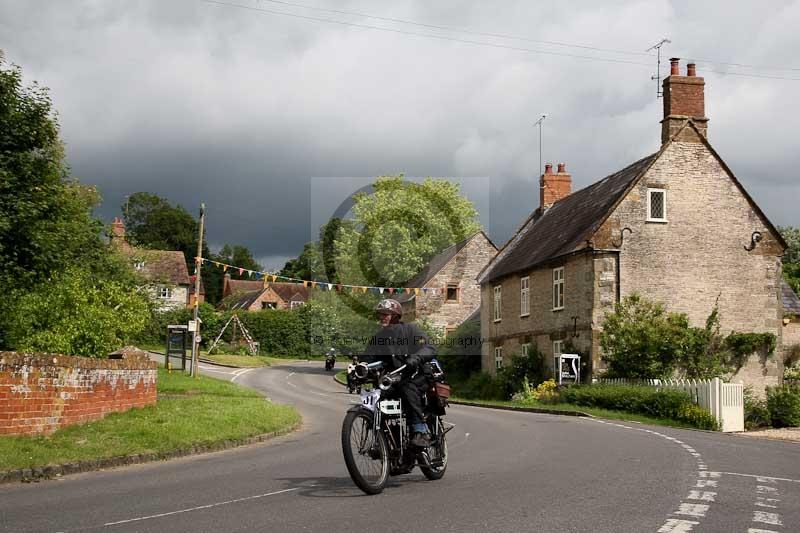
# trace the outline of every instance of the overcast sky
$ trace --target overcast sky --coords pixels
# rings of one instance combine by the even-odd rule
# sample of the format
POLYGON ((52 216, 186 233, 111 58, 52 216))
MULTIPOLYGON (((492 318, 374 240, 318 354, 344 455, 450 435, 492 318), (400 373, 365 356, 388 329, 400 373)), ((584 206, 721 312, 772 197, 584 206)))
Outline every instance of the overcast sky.
POLYGON ((775 225, 800 225, 796 201, 800 196, 798 134, 800 130, 800 1, 741 2, 639 1, 442 1, 222 0, 226 5, 198 0, 0 0, 0 45, 9 61, 21 66, 26 78, 50 87, 73 175, 99 188, 105 201, 97 213, 110 222, 128 194, 147 190, 195 211, 202 200, 208 205, 208 238, 213 247, 227 242, 247 245, 267 267, 280 267, 287 258, 295 256, 345 197, 376 175, 391 174, 460 178, 467 194, 477 205, 489 235, 500 245, 538 204, 539 138, 534 122, 544 113, 543 160, 567 163, 575 191, 659 149, 662 102, 656 99, 656 57, 645 49, 667 37, 662 54, 697 60, 699 75, 705 76, 709 140, 775 225))

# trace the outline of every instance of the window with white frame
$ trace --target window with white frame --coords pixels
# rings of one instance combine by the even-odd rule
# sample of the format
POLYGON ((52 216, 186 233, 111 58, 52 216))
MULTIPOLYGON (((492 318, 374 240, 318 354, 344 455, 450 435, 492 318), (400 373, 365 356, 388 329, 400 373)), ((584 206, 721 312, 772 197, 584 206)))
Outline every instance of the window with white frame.
POLYGON ((531 345, 530 343, 524 343, 522 344, 521 345, 521 355, 524 357, 528 357, 530 353, 530 349, 531 345))
POLYGON ((553 342, 553 352, 554 356, 562 355, 563 351, 563 347, 564 341, 562 340, 558 340, 553 342))
POLYGON ((495 368, 498 369, 502 368, 503 364, 502 347, 495 347, 494 350, 495 364, 495 368))
POLYGON ((501 286, 494 286, 493 309, 493 320, 496 322, 501 320, 501 286))
POLYGON ((656 222, 667 222, 666 205, 666 189, 648 188, 647 191, 648 204, 647 217, 647 221, 656 222))
POLYGON ((172 288, 167 286, 161 286, 159 289, 159 298, 164 299, 171 299, 172 297, 172 288))
POLYGON ((145 266, 145 262, 143 261, 138 261, 134 263, 134 269, 138 271, 139 271, 143 270, 145 266))
POLYGON ((553 269, 553 311, 564 309, 564 267, 561 267, 553 269))
POLYGON ((530 312, 529 283, 530 281, 529 277, 523 277, 520 281, 520 316, 528 316, 530 312))
POLYGON ((291 301, 290 304, 290 308, 293 309, 300 306, 304 305, 305 302, 301 301, 291 301))

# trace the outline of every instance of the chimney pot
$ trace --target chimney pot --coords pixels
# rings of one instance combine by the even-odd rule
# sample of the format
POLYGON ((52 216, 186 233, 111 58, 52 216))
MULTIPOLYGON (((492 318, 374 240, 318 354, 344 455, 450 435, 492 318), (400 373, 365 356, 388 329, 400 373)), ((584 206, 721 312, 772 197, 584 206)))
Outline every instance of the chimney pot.
POLYGON ((559 163, 558 166, 558 173, 565 173, 565 163, 559 163))
POLYGON ((548 163, 546 164, 545 165, 545 174, 552 174, 552 164, 548 163))
POLYGON ((690 77, 695 77, 696 75, 696 67, 695 63, 692 62, 687 64, 687 76, 690 77))
POLYGON ((670 74, 673 75, 679 75, 679 64, 680 58, 670 58, 671 70, 670 74))

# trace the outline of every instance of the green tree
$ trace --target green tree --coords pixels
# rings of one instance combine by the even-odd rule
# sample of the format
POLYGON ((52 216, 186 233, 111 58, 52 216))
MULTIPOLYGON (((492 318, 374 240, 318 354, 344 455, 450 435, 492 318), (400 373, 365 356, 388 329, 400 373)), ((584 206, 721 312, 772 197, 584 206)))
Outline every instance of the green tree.
POLYGON ((298 257, 287 261, 280 273, 280 275, 293 278, 308 280, 315 280, 320 281, 327 280, 323 265, 320 241, 314 241, 305 244, 303 249, 298 257))
POLYGON ((166 250, 178 250, 183 252, 192 273, 194 260, 197 251, 197 242, 199 230, 198 221, 184 208, 180 205, 172 205, 168 200, 147 192, 136 192, 130 196, 125 204, 121 207, 128 240, 132 245, 153 249, 166 250))
POLYGON ((469 200, 461 196, 458 185, 449 181, 428 178, 422 183, 405 182, 401 176, 377 178, 373 194, 356 194, 352 223, 337 229, 338 235, 335 242, 336 269, 343 283, 401 286, 420 271, 432 257, 450 245, 462 240, 480 230, 477 210, 469 200))
POLYGON ((662 304, 649 301, 637 294, 631 294, 615 305, 614 311, 606 314, 600 339, 600 343, 610 376, 632 378, 663 378, 670 377, 677 366, 684 351, 688 321, 685 315, 667 312, 662 304))
POLYGON ((102 238, 103 224, 92 217, 91 211, 100 201, 99 195, 94 188, 81 185, 69 176, 58 126, 47 89, 36 84, 23 85, 21 68, 8 64, 0 50, 0 295, 0 348, 12 348, 7 329, 16 312, 15 307, 21 296, 70 267, 80 267, 101 278, 127 275, 124 268, 114 260, 102 238))
POLYGON ((790 227, 792 226, 782 227, 777 227, 789 247, 784 254, 783 261, 783 276, 796 293, 800 293, 800 228, 790 227))
POLYGON ((21 296, 16 306, 10 329, 12 342, 19 350, 51 352, 92 357, 102 357, 128 343, 143 332, 149 320, 149 304, 146 295, 136 290, 132 284, 113 279, 99 279, 82 268, 71 267, 67 271, 55 275, 48 283, 40 284, 32 291, 21 296))

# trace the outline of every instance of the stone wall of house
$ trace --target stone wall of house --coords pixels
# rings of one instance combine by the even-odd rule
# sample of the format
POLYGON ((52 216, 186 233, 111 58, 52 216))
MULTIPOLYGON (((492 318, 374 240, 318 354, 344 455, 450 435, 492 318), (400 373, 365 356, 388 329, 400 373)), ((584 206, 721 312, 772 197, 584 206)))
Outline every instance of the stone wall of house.
POLYGON ((797 316, 785 317, 790 321, 782 327, 783 350, 787 350, 796 345, 800 345, 800 317, 797 316))
POLYGON ((106 414, 155 404, 157 375, 156 364, 143 355, 129 355, 124 359, 110 360, 47 354, 30 354, 11 352, 0 352, 0 435, 23 435, 48 434, 67 425, 87 422, 103 418, 106 414))
POLYGON ((480 286, 476 280, 478 274, 496 254, 497 250, 483 233, 478 233, 434 276, 424 286, 437 289, 435 296, 430 292, 417 294, 414 298, 414 317, 417 319, 425 317, 432 321, 437 327, 445 329, 457 327, 481 305, 480 286), (457 283, 459 288, 457 301, 446 301, 448 283, 457 283))
POLYGON ((147 289, 150 298, 162 311, 185 308, 189 301, 189 297, 188 286, 182 286, 168 285, 172 290, 171 298, 160 298, 160 290, 163 285, 150 285, 147 289))
MULTIPOLYGON (((651 299, 664 302, 669 310, 686 313, 694 325, 702 325, 714 307, 718 303, 722 332, 770 332, 781 338, 780 265, 781 246, 765 222, 759 215, 712 152, 699 142, 673 142, 632 191, 620 203, 596 236, 595 248, 612 247, 611 241, 619 240, 620 228, 628 228, 620 252, 621 296, 637 292, 651 299), (666 222, 647 222, 647 188, 666 189, 666 222), (760 232, 762 239, 751 252, 746 249, 754 231, 760 232)), ((759 389, 778 382, 782 373, 781 357, 773 357, 762 363, 754 356, 734 378, 759 389)))
POLYGON ((495 348, 501 345, 504 364, 508 363, 513 355, 521 353, 521 344, 533 343, 543 355, 548 365, 552 367, 555 341, 561 341, 582 353, 589 354, 591 350, 592 336, 593 304, 595 297, 595 261, 591 252, 566 258, 530 271, 508 276, 493 283, 484 284, 482 291, 481 333, 485 341, 482 348, 482 369, 495 374, 495 348), (564 266, 564 309, 553 311, 553 269, 564 266), (530 315, 521 316, 521 277, 529 277, 530 315), (494 288, 497 284, 502 286, 501 309, 501 321, 493 321, 493 308, 494 288))

